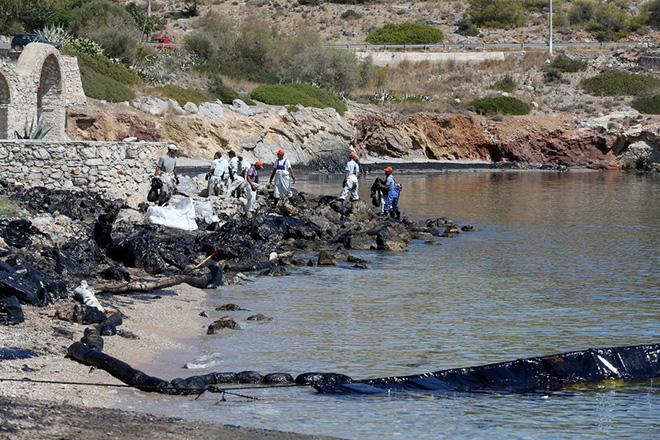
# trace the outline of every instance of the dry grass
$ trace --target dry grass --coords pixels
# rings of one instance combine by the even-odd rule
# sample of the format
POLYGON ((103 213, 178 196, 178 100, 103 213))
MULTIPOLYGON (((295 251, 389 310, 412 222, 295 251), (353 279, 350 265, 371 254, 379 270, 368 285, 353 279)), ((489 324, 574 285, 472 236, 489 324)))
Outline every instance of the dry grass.
POLYGON ((261 84, 256 83, 246 80, 237 80, 232 78, 226 77, 222 77, 224 85, 234 90, 239 93, 249 93, 255 88, 261 84))

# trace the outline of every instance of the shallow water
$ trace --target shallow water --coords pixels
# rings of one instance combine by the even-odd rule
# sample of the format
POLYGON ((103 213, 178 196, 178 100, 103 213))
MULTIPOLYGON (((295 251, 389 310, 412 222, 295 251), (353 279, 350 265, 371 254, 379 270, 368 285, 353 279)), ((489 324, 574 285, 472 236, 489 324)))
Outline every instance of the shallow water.
MULTIPOLYGON (((405 214, 417 219, 445 216, 464 224, 473 224, 478 230, 439 240, 440 246, 413 242, 408 253, 351 252, 369 261, 370 270, 355 269, 350 266, 291 269, 293 276, 262 278, 242 286, 224 287, 210 295, 208 310, 225 303, 236 303, 250 311, 229 313, 241 323, 243 330, 202 338, 201 349, 206 355, 180 362, 207 363, 208 369, 173 371, 170 378, 204 372, 255 370, 263 373, 285 371, 294 375, 311 371, 339 372, 357 378, 412 374, 589 348, 660 342, 660 179, 656 176, 593 173, 491 172, 479 171, 396 176, 404 185, 400 203, 405 214), (254 323, 245 319, 256 312, 275 318, 271 323, 254 323)), ((338 397, 318 394, 309 388, 253 389, 237 391, 258 400, 227 394, 225 402, 208 393, 196 400, 184 397, 166 398, 138 393, 127 394, 126 407, 155 413, 217 421, 230 424, 361 439, 478 438, 657 438, 660 434, 660 390, 657 381, 629 385, 612 382, 588 388, 546 395, 480 395, 445 398, 338 397)), ((297 182, 296 189, 320 194, 339 189, 340 179, 321 176, 297 182)), ((361 196, 366 199, 372 178, 361 180, 361 196)))

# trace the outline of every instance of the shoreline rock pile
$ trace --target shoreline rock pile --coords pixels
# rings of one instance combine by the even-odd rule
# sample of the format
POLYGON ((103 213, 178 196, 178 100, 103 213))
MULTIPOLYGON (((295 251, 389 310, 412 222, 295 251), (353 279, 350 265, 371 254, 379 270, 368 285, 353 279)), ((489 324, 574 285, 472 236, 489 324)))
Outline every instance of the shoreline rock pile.
MULTIPOLYGON (((22 219, 0 219, 0 283, 3 287, 1 298, 15 297, 20 304, 43 306, 74 297, 74 289, 84 282, 92 293, 114 292, 109 287, 117 287, 116 293, 150 290, 145 279, 166 278, 204 288, 235 282, 236 276, 245 272, 276 276, 287 275, 287 265, 336 265, 338 260, 354 263, 359 268, 368 268, 367 262, 351 255, 350 250, 406 251, 408 240, 419 239, 435 244, 435 237, 452 235, 472 227, 461 227, 445 218, 416 222, 405 218, 399 222, 384 218, 378 209, 361 200, 342 202, 331 196, 315 197, 303 192, 296 192, 289 202, 276 204, 270 191, 260 190, 257 214, 249 219, 243 212, 242 203, 237 199, 210 198, 218 215, 213 222, 209 217, 197 217, 198 230, 184 231, 146 223, 145 216, 148 204, 143 202, 136 210, 121 200, 110 200, 96 194, 72 190, 52 190, 41 187, 29 189, 0 181, 0 194, 27 212, 22 219), (310 254, 319 255, 316 259, 309 259, 310 254), (200 265, 212 253, 212 258, 200 265)), ((85 305, 81 304, 77 313, 61 313, 87 323, 85 305)), ((162 289, 163 283, 150 285, 162 289)))

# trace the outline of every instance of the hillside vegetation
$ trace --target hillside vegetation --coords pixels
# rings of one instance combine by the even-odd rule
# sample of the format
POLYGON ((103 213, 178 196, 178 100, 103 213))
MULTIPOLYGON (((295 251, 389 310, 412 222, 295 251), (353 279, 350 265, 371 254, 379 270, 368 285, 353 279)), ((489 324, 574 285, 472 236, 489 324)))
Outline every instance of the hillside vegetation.
MULTIPOLYGON (((217 97, 225 102, 252 97, 273 96, 264 85, 305 84, 317 92, 300 94, 300 90, 279 91, 277 95, 287 96, 286 105, 305 104, 314 95, 331 94, 336 101, 348 99, 404 112, 431 111, 466 112, 477 108, 462 103, 515 102, 493 98, 514 98, 535 111, 586 113, 632 103, 634 93, 609 92, 624 89, 627 83, 644 83, 644 93, 655 94, 657 71, 641 72, 635 61, 640 55, 639 49, 609 52, 584 49, 554 51, 508 52, 504 60, 487 60, 474 64, 459 63, 403 62, 382 67, 373 66, 370 58, 361 59, 353 52, 331 44, 359 43, 390 44, 415 44, 475 42, 494 43, 547 42, 549 2, 541 0, 400 1, 305 0, 282 2, 271 0, 226 1, 220 0, 165 0, 152 2, 153 16, 147 17, 145 3, 113 0, 0 0, 0 29, 6 34, 31 30, 63 44, 62 52, 79 56, 85 91, 90 97, 119 102, 161 86, 153 92, 182 101, 191 95, 195 101, 217 97), (177 47, 174 51, 141 44, 149 36, 169 37, 177 47), (607 89, 597 84, 606 77, 607 89), (624 95, 626 102, 608 95, 624 95)), ((600 2, 594 0, 554 1, 554 41, 657 41, 660 25, 660 0, 600 2)), ((499 108, 496 112, 510 113, 499 108)))

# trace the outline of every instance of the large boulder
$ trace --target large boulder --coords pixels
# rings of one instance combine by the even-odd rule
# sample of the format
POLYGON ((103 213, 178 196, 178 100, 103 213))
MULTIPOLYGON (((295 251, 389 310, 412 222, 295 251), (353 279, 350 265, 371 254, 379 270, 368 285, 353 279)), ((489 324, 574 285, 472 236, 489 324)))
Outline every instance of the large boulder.
POLYGON ((337 260, 332 253, 326 250, 322 250, 319 254, 318 258, 317 263, 320 266, 336 266, 337 264, 337 260))
POLYGON ((377 250, 394 251, 400 252, 403 251, 408 251, 408 245, 404 240, 399 234, 394 227, 388 225, 380 230, 377 234, 376 238, 377 246, 377 250))
POLYGON ((360 250, 368 250, 377 248, 377 243, 374 237, 370 236, 366 234, 354 234, 356 235, 351 235, 345 238, 344 244, 347 249, 360 250))

